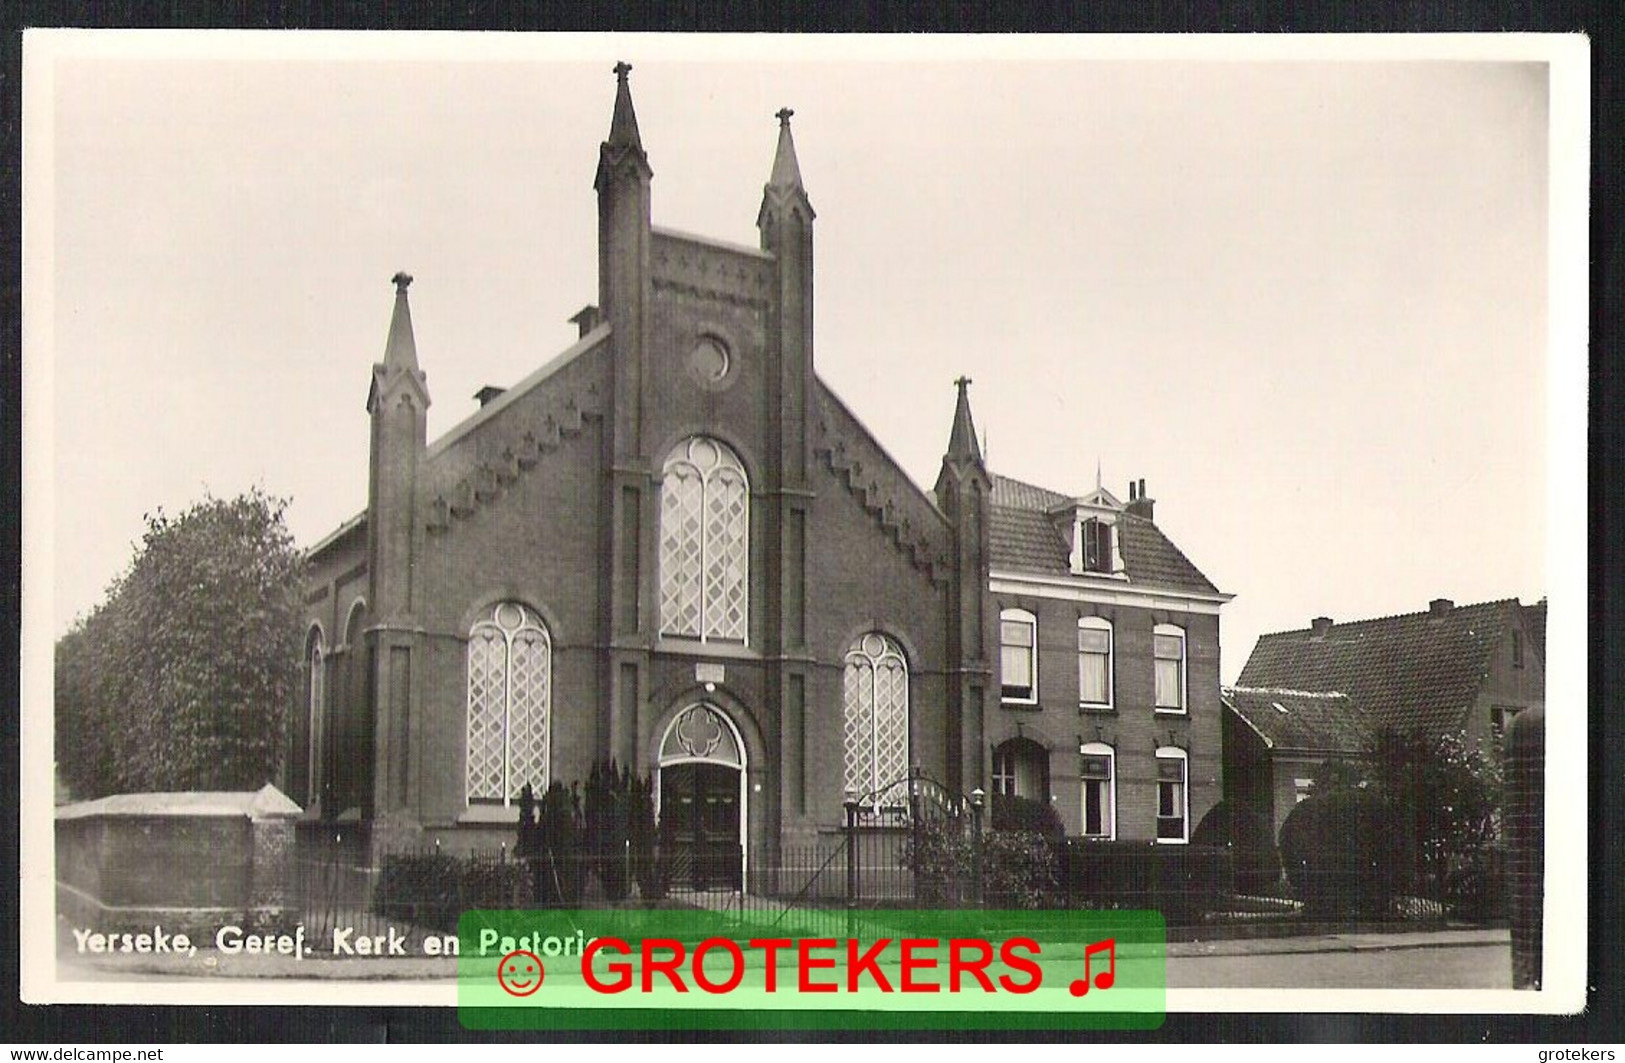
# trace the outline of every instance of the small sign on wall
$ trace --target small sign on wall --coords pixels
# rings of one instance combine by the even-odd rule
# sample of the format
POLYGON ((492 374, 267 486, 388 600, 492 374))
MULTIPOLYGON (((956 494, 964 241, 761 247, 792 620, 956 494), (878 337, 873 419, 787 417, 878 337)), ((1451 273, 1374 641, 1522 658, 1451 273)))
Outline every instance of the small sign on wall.
POLYGON ((701 683, 722 684, 725 680, 725 666, 719 663, 711 662, 698 662, 695 666, 695 681, 701 683))

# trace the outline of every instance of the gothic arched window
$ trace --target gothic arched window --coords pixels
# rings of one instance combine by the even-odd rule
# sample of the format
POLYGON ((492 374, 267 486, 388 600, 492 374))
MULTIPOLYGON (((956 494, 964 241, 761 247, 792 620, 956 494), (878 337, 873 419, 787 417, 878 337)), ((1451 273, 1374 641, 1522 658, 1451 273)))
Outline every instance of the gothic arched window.
POLYGON ((661 632, 665 635, 711 641, 745 643, 748 617, 749 482, 742 463, 724 443, 705 437, 692 437, 677 446, 664 464, 660 521, 660 602, 661 632))
POLYGON ((872 631, 859 637, 846 654, 843 689, 844 717, 844 791, 856 799, 873 794, 878 802, 877 790, 905 778, 908 771, 909 721, 908 667, 895 641, 872 631))
POLYGON ((548 633, 537 614, 512 601, 496 604, 488 617, 477 622, 471 629, 467 652, 468 677, 466 790, 468 802, 512 803, 527 782, 539 796, 549 786, 551 645, 548 633))

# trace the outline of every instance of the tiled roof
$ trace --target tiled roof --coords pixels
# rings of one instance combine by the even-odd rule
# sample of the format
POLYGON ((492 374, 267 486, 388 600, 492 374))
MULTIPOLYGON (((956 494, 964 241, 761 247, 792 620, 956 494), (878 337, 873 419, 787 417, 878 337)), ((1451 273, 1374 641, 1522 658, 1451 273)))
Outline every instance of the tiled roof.
POLYGON ((1342 693, 1315 693, 1291 690, 1236 687, 1223 689, 1221 701, 1260 734, 1272 749, 1332 754, 1358 754, 1367 748, 1373 729, 1365 715, 1353 701, 1342 693))
MULTIPOLYGON (((1046 514, 1049 509, 1067 503, 1073 497, 996 474, 992 477, 990 543, 992 568, 1056 576, 1069 576, 1069 544, 1046 514)), ((1139 583, 1216 595, 1217 589, 1151 521, 1124 512, 1120 517, 1120 547, 1129 583, 1139 583)))
POLYGON ((1322 637, 1311 629, 1261 635, 1239 678, 1239 686, 1343 692, 1355 700, 1377 726, 1395 726, 1435 734, 1457 729, 1488 673, 1493 650, 1499 645, 1518 605, 1515 599, 1455 607, 1439 618, 1425 612, 1331 625, 1322 637))

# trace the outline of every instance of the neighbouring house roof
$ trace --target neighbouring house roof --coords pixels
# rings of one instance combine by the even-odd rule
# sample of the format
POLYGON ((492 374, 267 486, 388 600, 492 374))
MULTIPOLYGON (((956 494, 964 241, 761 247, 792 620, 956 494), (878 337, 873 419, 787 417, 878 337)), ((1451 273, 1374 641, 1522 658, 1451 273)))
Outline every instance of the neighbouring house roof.
POLYGON ((1535 604, 1522 607, 1524 627, 1539 659, 1544 665, 1545 657, 1547 618, 1547 599, 1543 597, 1535 604))
POLYGON ((1366 749, 1374 732, 1371 722, 1357 704, 1342 692, 1318 692, 1273 688, 1227 687, 1220 692, 1223 704, 1238 715, 1272 750, 1333 755, 1358 755, 1366 749))
POLYGON ((1459 728, 1490 670, 1493 652, 1516 621, 1518 602, 1511 599, 1450 608, 1439 616, 1430 611, 1330 625, 1320 634, 1314 628, 1261 635, 1239 678, 1240 687, 1344 692, 1362 707, 1376 727, 1393 726, 1435 735, 1459 728))
MULTIPOLYGON (((1068 541, 1047 512, 1072 500, 1071 496, 996 474, 992 477, 990 532, 991 565, 995 569, 1058 576, 1071 576, 1068 541)), ((1130 584, 1138 583, 1205 594, 1218 594, 1217 589, 1161 531, 1152 521, 1124 511, 1118 518, 1123 565, 1130 584)))

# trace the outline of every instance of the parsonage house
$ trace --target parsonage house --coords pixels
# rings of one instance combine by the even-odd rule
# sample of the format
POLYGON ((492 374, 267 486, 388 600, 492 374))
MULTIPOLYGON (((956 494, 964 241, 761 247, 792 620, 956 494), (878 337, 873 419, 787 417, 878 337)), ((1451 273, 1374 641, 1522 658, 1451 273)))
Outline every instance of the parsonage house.
POLYGON ((1525 607, 1513 599, 1460 606, 1444 598, 1433 600, 1426 611, 1343 623, 1317 617, 1307 629, 1262 635, 1240 676, 1238 686, 1224 690, 1225 796, 1267 814, 1276 833, 1295 804, 1308 796, 1327 761, 1357 761, 1367 754, 1377 733, 1385 727, 1430 737, 1453 732, 1470 745, 1487 746, 1499 740, 1513 716, 1544 701, 1546 600, 1525 607))
POLYGON ((511 840, 520 788, 584 781, 594 763, 613 759, 651 778, 664 834, 693 847, 738 846, 740 873, 771 864, 780 847, 838 829, 847 805, 893 802, 912 767, 958 793, 1017 794, 1052 803, 1071 834, 1180 844, 1220 794, 1219 609, 1227 600, 1157 528, 1142 481, 1124 503, 1100 486, 1081 498, 990 474, 978 442, 966 379, 960 381, 934 490, 919 489, 814 370, 812 211, 785 110, 757 219, 760 247, 738 246, 651 225, 651 173, 622 64, 609 129, 597 162, 599 292, 576 318, 580 340, 511 388, 483 388, 470 415, 436 441, 425 439, 430 392, 412 328, 406 275, 399 273, 383 360, 372 367, 367 508, 312 548, 305 669, 283 780, 310 823, 345 824, 377 853, 434 842, 459 851, 511 840))

